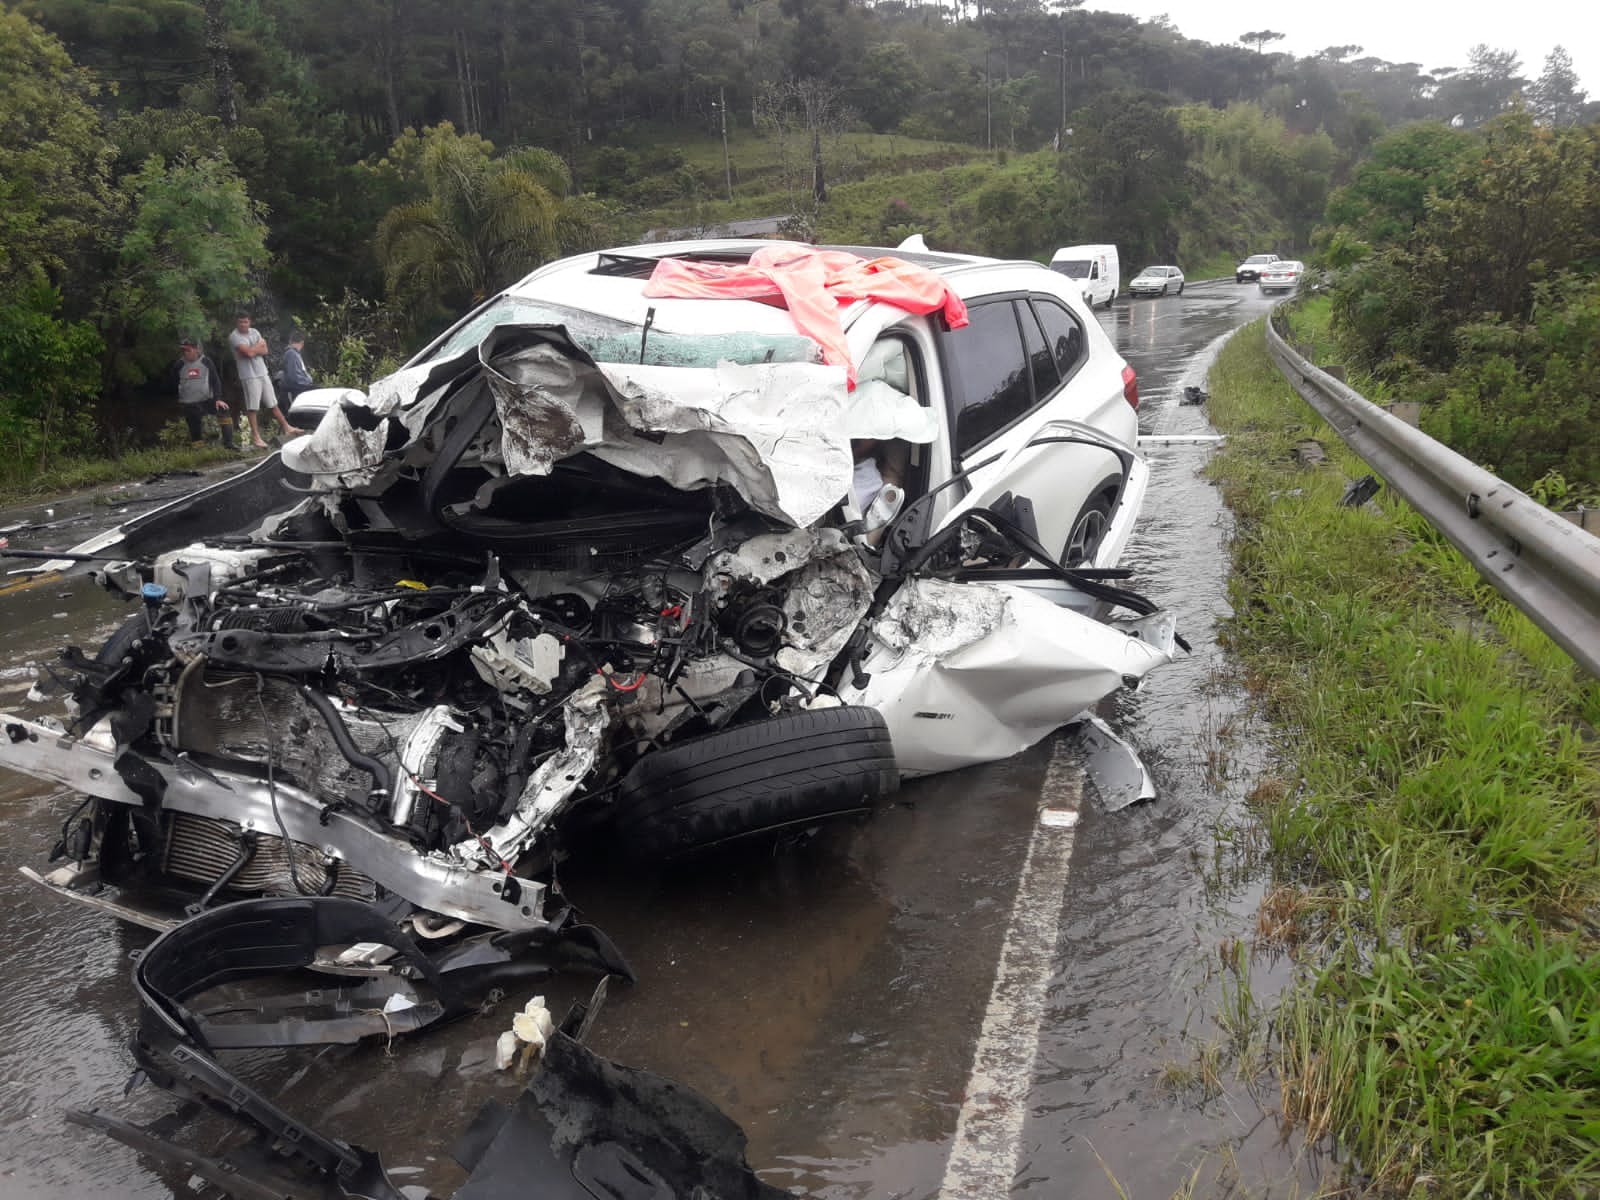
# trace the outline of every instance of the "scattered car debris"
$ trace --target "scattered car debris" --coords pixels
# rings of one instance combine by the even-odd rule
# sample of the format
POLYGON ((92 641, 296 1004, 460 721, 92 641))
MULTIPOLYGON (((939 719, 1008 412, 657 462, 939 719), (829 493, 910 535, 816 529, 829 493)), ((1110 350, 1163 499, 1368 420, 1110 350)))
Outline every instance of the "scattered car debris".
POLYGON ((1297 464, 1303 467, 1312 467, 1321 465, 1327 461, 1327 451, 1321 442, 1315 439, 1302 439, 1294 445, 1290 452, 1297 464))
POLYGON ((506 1070, 517 1061, 524 1068, 543 1051, 554 1031, 553 1019, 541 995, 532 999, 513 1017, 512 1028, 502 1033, 496 1041, 495 1064, 497 1070, 506 1070))
POLYGON ((1375 476, 1369 474, 1347 484, 1339 502, 1342 507, 1358 507, 1373 498, 1381 489, 1381 484, 1375 476))
POLYGON ((1209 400, 1209 393, 1200 387, 1193 385, 1183 387, 1181 405, 1201 405, 1209 400))
MULTIPOLYGON (((244 900, 203 914, 154 940, 132 973, 140 1014, 131 1049, 143 1079, 176 1096, 185 1106, 145 1126, 96 1110, 73 1110, 67 1120, 96 1130, 244 1200, 317 1196, 402 1200, 378 1152, 330 1137, 277 1106, 223 1064, 219 1051, 252 1048, 291 1048, 409 1036, 477 1005, 496 971, 429 953, 372 907, 336 896, 244 900), (346 988, 224 998, 214 1009, 200 1007, 216 989, 275 980, 311 963, 325 944, 366 939, 386 945, 410 973, 346 988), (229 1118, 249 1140, 220 1147, 190 1148, 176 1138, 200 1106, 229 1118)), ((517 1200, 532 1195, 560 1200, 702 1196, 710 1200, 772 1200, 787 1194, 760 1182, 745 1161, 743 1131, 707 1100, 680 1084, 600 1058, 581 1044, 605 1000, 604 978, 588 1004, 577 1004, 558 1028, 537 1022, 545 1041, 542 1057, 527 1087, 512 1106, 488 1102, 463 1133, 454 1154, 470 1178, 454 1195, 460 1200, 517 1200)))
POLYGON ((1084 753, 1085 770, 1093 783, 1102 807, 1107 811, 1117 812, 1139 801, 1153 799, 1156 793, 1150 774, 1135 750, 1100 718, 1091 714, 1084 714, 1082 721, 1072 728, 1084 753))

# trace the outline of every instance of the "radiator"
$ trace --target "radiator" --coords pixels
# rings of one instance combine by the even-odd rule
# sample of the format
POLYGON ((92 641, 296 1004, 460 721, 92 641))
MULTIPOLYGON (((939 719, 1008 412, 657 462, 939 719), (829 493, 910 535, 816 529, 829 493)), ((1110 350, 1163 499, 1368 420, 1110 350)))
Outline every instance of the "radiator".
MULTIPOLYGON (((208 886, 223 875, 238 857, 240 829, 237 823, 185 813, 172 813, 162 867, 167 874, 208 886)), ((258 833, 254 853, 248 865, 229 882, 229 891, 291 895, 297 894, 289 869, 283 838, 258 833)), ((301 887, 307 892, 320 892, 328 880, 321 850, 293 841, 294 865, 301 887)), ((372 880, 340 862, 332 895, 367 901, 376 899, 376 886, 372 880)))

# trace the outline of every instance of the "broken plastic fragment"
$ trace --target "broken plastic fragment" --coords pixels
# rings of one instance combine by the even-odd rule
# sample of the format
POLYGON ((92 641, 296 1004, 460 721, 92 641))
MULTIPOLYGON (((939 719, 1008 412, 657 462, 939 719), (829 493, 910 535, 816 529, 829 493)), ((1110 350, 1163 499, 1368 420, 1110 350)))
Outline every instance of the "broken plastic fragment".
POLYGON ((545 1005, 543 996, 537 996, 528 1002, 523 1011, 513 1016, 512 1031, 519 1041, 542 1048, 554 1030, 554 1023, 551 1013, 545 1005))
POLYGON ((496 1042, 494 1061, 496 1070, 506 1070, 511 1066, 515 1058, 519 1043, 514 1032, 507 1030, 499 1035, 496 1042))

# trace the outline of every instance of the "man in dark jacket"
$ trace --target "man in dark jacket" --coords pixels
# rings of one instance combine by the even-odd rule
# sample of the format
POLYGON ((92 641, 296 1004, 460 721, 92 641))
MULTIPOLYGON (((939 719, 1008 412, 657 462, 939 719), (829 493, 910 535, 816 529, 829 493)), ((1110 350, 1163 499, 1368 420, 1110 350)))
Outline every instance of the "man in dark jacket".
POLYGON ((203 418, 209 414, 214 415, 220 428, 223 447, 230 450, 236 449, 233 420, 229 407, 221 398, 221 378, 216 366, 208 356, 202 354, 194 340, 187 338, 180 343, 181 356, 174 368, 178 401, 194 447, 205 446, 203 418))
POLYGON ((283 380, 282 389, 288 400, 288 405, 292 406, 294 398, 299 394, 314 387, 315 383, 306 366, 303 357, 304 335, 296 331, 291 336, 283 358, 282 372, 283 380))

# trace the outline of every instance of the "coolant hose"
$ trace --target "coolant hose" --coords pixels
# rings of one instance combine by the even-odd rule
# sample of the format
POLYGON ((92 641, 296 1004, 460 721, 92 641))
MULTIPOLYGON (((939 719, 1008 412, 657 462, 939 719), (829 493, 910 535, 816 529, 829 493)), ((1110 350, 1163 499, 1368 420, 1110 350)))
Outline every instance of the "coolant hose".
POLYGON ((362 752, 352 738, 340 715, 329 698, 323 693, 307 685, 302 685, 300 689, 302 695, 323 718, 341 755, 354 767, 370 774, 373 780, 373 795, 392 796, 392 776, 388 766, 378 759, 362 752))

